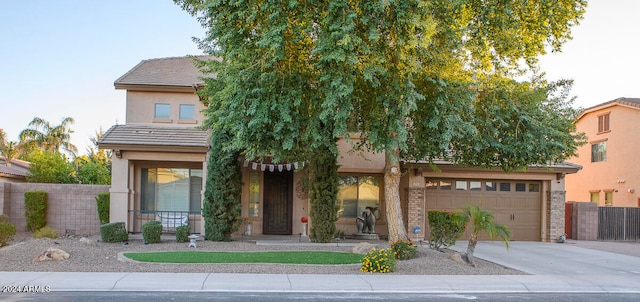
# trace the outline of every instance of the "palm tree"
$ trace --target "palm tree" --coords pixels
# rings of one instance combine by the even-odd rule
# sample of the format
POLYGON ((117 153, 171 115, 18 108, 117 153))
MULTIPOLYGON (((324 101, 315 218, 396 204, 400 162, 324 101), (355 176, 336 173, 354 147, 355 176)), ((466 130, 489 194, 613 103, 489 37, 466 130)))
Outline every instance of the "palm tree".
POLYGON ((40 149, 56 153, 60 151, 60 147, 74 156, 77 154, 77 147, 70 143, 71 135, 73 132, 68 126, 75 121, 69 117, 64 117, 59 125, 52 125, 47 121, 36 116, 28 125, 30 128, 25 129, 19 134, 21 142, 25 144, 25 146, 35 146, 40 149))
POLYGON ((505 225, 494 223, 494 217, 492 213, 486 210, 482 210, 479 206, 473 206, 469 204, 463 209, 462 213, 471 224, 471 235, 468 244, 466 255, 466 261, 471 265, 475 266, 473 254, 478 241, 478 236, 480 232, 485 231, 492 240, 497 236, 501 238, 505 244, 507 249, 509 248, 509 242, 511 234, 510 230, 505 225))

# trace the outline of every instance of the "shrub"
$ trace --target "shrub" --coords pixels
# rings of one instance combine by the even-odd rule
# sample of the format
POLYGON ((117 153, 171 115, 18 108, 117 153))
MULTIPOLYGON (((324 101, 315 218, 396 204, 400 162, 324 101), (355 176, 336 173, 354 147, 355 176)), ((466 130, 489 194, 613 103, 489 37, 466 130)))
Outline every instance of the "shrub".
POLYGON ((59 233, 54 229, 50 227, 46 226, 44 227, 39 229, 35 231, 34 236, 34 238, 47 238, 54 239, 59 237, 59 233))
POLYGON ((159 243, 161 240, 162 229, 162 225, 160 221, 156 221, 155 220, 147 222, 142 226, 143 239, 145 244, 150 243, 159 243))
POLYGON ((29 231, 35 231, 42 228, 46 226, 47 222, 46 220, 47 214, 47 192, 40 190, 35 190, 33 191, 28 191, 24 193, 25 201, 25 205, 26 229, 29 231))
POLYGON ((104 193, 100 193, 94 198, 96 199, 97 207, 100 223, 103 224, 109 223, 110 217, 109 210, 110 212, 110 194, 107 192, 102 192, 104 193))
POLYGON ((176 241, 179 242, 185 242, 189 241, 189 238, 188 238, 190 231, 190 226, 188 225, 183 225, 176 228, 176 241))
POLYGON ((409 241, 407 241, 399 240, 391 244, 391 249, 394 250, 397 259, 404 260, 415 258, 417 251, 415 244, 413 242, 409 241))
POLYGON ((8 242, 14 237, 16 233, 16 226, 8 221, 8 216, 4 215, 0 215, 0 247, 7 245, 8 242))
POLYGON ((363 256, 363 257, 360 261, 362 265, 360 271, 363 272, 375 272, 384 273, 393 272, 395 269, 396 261, 396 257, 394 253, 393 249, 379 249, 373 248, 373 249, 363 256))
POLYGON ((457 239, 461 237, 465 230, 465 227, 467 223, 466 217, 459 213, 444 211, 428 211, 428 218, 429 224, 431 231, 429 241, 429 245, 431 249, 441 250, 441 248, 450 246, 455 244, 457 239))
POLYGON ((123 222, 114 222, 110 223, 104 224, 100 226, 100 230, 102 241, 107 242, 121 242, 128 241, 128 234, 126 230, 125 223, 123 222))

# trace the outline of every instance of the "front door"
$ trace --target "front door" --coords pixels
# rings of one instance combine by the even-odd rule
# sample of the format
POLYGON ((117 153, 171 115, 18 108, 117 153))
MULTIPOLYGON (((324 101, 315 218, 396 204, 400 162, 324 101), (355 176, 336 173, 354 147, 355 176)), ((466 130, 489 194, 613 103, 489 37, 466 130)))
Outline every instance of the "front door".
POLYGON ((293 172, 285 171, 287 172, 264 172, 264 205, 263 228, 263 234, 267 234, 288 235, 292 234, 292 217, 293 195, 293 172))

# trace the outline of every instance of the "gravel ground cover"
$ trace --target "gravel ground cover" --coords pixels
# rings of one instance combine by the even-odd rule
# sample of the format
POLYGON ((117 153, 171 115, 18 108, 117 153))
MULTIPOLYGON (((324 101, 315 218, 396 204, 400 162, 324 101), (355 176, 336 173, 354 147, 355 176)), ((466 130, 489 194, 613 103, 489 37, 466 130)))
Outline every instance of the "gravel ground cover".
MULTIPOLYGON (((304 265, 274 264, 187 264, 141 263, 125 259, 121 254, 127 252, 164 251, 174 251, 195 250, 188 247, 188 243, 178 243, 173 240, 164 240, 160 243, 145 245, 141 239, 130 239, 127 244, 98 242, 99 236, 87 237, 96 241, 95 245, 80 242, 80 238, 36 239, 30 237, 31 233, 19 233, 8 246, 0 248, 0 271, 93 272, 140 272, 217 273, 322 274, 368 274, 359 271, 361 265, 304 265), (35 259, 49 248, 61 249, 71 254, 68 260, 39 262, 35 259)), ((409 275, 511 275, 525 273, 477 258, 476 268, 450 259, 454 251, 446 250, 442 252, 432 250, 426 246, 418 246, 418 255, 415 259, 398 261, 396 271, 390 274, 409 275)), ((333 245, 307 245, 301 246, 293 244, 271 245, 259 245, 254 241, 240 239, 230 242, 197 241, 197 251, 273 251, 277 250, 296 251, 317 250, 324 251, 351 252, 353 247, 346 244, 349 240, 333 245)), ((384 241, 367 241, 379 248, 386 248, 390 245, 384 241)))

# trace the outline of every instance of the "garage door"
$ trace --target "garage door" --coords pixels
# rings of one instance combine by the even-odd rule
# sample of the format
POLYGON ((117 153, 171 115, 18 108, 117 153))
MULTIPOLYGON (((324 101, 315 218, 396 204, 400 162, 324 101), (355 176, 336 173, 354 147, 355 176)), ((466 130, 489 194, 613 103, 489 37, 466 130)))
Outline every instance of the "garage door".
MULTIPOLYGON (((447 210, 454 211, 464 208, 466 204, 480 205, 481 209, 489 210, 494 214, 496 222, 507 225, 512 233, 511 240, 528 241, 541 241, 541 207, 542 199, 540 182, 528 181, 447 179, 426 178, 426 210, 447 210)), ((468 231, 463 238, 469 238, 468 231)), ((481 239, 489 239, 484 234, 481 239)))

